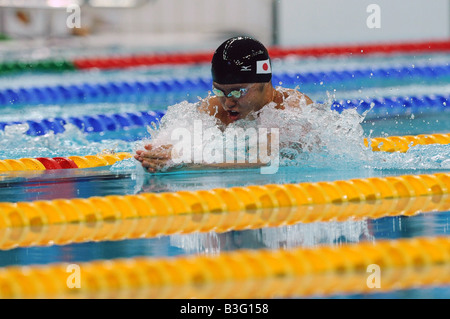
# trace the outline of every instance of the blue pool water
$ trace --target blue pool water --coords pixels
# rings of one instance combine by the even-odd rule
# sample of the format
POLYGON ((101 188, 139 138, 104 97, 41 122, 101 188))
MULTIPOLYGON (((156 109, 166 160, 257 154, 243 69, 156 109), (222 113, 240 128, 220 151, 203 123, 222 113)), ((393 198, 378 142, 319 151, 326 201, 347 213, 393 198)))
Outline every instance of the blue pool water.
MULTIPOLYGON (((17 172, 0 174, 0 202, 12 202, 129 194, 186 190, 209 189, 220 187, 343 180, 353 178, 446 172, 450 171, 450 145, 413 146, 407 153, 373 153, 368 150, 351 151, 351 142, 343 136, 338 140, 340 149, 350 148, 349 152, 306 154, 295 162, 287 162, 274 175, 261 175, 258 169, 236 170, 220 170, 162 173, 151 175, 143 171, 132 158, 109 166, 92 169, 36 172, 17 172)), ((219 233, 200 233, 118 241, 93 242, 43 247, 24 247, 0 251, 0 267, 15 265, 46 264, 54 262, 77 262, 140 256, 166 256, 210 254, 243 249, 306 247, 423 236, 450 235, 450 212, 433 212, 410 217, 402 216, 342 222, 324 222, 219 233)), ((119 152, 134 152, 149 135, 145 127, 95 133, 87 133, 74 126, 68 125, 63 133, 32 136, 26 134, 27 127, 17 125, 0 132, 0 159, 91 155, 107 150, 119 152)), ((48 118, 158 110, 166 110, 168 106, 186 100, 193 102, 208 95, 208 89, 186 90, 181 86, 177 92, 155 94, 144 99, 132 94, 109 100, 39 105, 25 105, 1 106, 1 122, 36 120, 48 118)), ((350 79, 343 81, 323 81, 303 83, 299 80, 288 83, 289 87, 299 87, 301 91, 318 101, 356 99, 374 99, 384 97, 430 95, 448 96, 450 92, 450 77, 445 75, 435 77, 417 76, 404 78, 350 79)), ((178 78, 209 77, 209 64, 192 66, 159 67, 106 71, 81 71, 54 74, 50 73, 16 74, 0 77, 0 90, 46 86, 106 83, 113 81, 156 81, 178 78)), ((373 109, 361 121, 363 137, 369 137, 450 132, 450 113, 446 105, 428 108, 413 107, 401 114, 392 115, 388 106, 384 111, 373 109)), ((402 55, 346 58, 294 59, 274 60, 274 73, 349 71, 367 68, 397 68, 419 66, 449 65, 450 55, 442 54, 402 55)), ((450 298, 450 287, 435 287, 367 295, 331 296, 337 298, 422 298, 450 298)), ((352 125, 356 122, 343 113, 339 119, 352 125)), ((280 86, 287 83, 273 83, 280 86)))

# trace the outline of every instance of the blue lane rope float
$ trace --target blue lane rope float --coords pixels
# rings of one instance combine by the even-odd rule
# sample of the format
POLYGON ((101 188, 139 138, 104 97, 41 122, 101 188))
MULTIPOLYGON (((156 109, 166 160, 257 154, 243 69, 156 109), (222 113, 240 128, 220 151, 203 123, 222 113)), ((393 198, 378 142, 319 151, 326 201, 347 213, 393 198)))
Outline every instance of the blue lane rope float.
POLYGON ((129 128, 146 126, 158 122, 165 113, 165 111, 140 111, 136 112, 132 112, 109 114, 86 115, 78 116, 71 116, 67 118, 58 117, 54 118, 39 120, 16 121, 6 122, 0 122, 0 129, 4 130, 6 126, 11 125, 24 124, 28 124, 28 129, 26 134, 34 136, 43 135, 52 132, 55 134, 61 133, 65 131, 64 125, 69 124, 73 124, 81 130, 87 133, 97 133, 109 131, 117 131, 129 128))
MULTIPOLYGON (((170 79, 151 81, 128 81, 99 83, 87 84, 89 83, 38 87, 20 88, 13 89, 9 88, 0 90, 0 106, 17 105, 59 104, 74 103, 83 103, 133 101, 142 101, 147 102, 156 98, 163 99, 165 103, 175 103, 185 99, 196 101, 197 94, 202 95, 211 89, 211 77, 198 77, 196 78, 170 79)), ((436 79, 444 77, 450 77, 450 65, 436 65, 432 66, 421 66, 394 68, 363 69, 323 72, 289 73, 274 74, 272 81, 275 85, 281 84, 285 86, 307 85, 320 86, 324 83, 329 83, 369 80, 377 82, 388 79, 394 80, 419 79, 436 79)))
POLYGON ((402 96, 383 97, 370 99, 351 99, 335 101, 332 104, 331 109, 341 112, 345 109, 349 109, 356 108, 360 114, 372 108, 372 113, 370 117, 376 115, 391 116, 408 114, 412 114, 418 112, 424 112, 428 109, 435 109, 439 111, 450 111, 450 95, 435 94, 433 95, 424 95, 402 96))
MULTIPOLYGON (((65 131, 64 125, 70 123, 87 133, 97 133, 111 131, 116 131, 138 127, 142 127, 156 123, 164 116, 166 110, 160 110, 156 111, 142 111, 121 113, 71 116, 66 118, 58 117, 39 120, 16 121, 0 122, 0 130, 4 130, 6 126, 27 123, 29 127, 27 134, 34 136, 42 135, 52 132, 56 134, 61 133, 65 131)), ((331 106, 331 109, 341 112, 345 109, 355 108, 360 114, 372 108, 373 115, 392 116, 417 112, 421 112, 427 108, 434 108, 441 112, 450 110, 450 95, 421 95, 423 96, 388 97, 384 97, 369 99, 355 99, 334 101, 331 106)))

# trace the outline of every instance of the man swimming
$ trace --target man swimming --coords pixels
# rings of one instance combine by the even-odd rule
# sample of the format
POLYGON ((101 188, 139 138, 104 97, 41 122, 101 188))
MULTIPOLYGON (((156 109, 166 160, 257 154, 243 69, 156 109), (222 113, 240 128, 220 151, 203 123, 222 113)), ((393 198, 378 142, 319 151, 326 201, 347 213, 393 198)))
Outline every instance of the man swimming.
MULTIPOLYGON (((258 41, 249 37, 234 37, 227 40, 218 47, 213 56, 211 66, 213 85, 213 95, 202 100, 199 106, 199 110, 216 118, 219 126, 225 127, 239 120, 255 120, 262 109, 271 103, 275 108, 283 110, 288 107, 300 108, 312 103, 311 99, 297 90, 282 88, 274 88, 271 82, 272 76, 271 61, 267 49, 258 41), (304 103, 298 103, 299 99, 304 103), (293 103, 290 101, 298 101, 293 103)), ((166 166, 172 155, 172 145, 164 145, 155 147, 148 143, 143 150, 136 151, 135 158, 150 172, 156 172, 166 166)), ((242 165, 231 163, 223 163, 225 164, 207 165, 215 167, 233 167, 242 165)), ((246 165, 248 167, 261 166, 260 162, 253 165, 246 165)))

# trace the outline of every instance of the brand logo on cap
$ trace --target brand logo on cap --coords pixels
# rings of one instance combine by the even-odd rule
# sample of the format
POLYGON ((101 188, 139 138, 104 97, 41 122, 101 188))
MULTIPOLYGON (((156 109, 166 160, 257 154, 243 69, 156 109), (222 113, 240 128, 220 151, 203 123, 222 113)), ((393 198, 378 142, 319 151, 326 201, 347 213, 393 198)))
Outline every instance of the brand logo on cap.
POLYGON ((241 70, 239 71, 251 71, 251 65, 247 66, 241 66, 241 70))
POLYGON ((265 60, 257 61, 256 64, 256 68, 257 66, 256 74, 270 74, 271 72, 271 67, 269 59, 265 60))

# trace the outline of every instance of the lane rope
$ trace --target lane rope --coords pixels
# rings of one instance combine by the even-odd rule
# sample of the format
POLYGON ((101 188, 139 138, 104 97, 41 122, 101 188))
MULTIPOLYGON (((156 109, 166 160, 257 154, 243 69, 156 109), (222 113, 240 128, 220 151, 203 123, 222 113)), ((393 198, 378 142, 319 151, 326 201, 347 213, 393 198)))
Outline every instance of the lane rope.
POLYGON ((80 156, 54 157, 21 158, 19 159, 8 159, 0 160, 0 172, 21 171, 31 171, 52 170, 65 169, 92 168, 112 165, 119 161, 132 157, 131 153, 123 152, 119 152, 117 153, 103 154, 80 156))
MULTIPOLYGON (((399 216, 405 216, 450 211, 450 195, 440 195, 396 198, 357 202, 314 204, 316 203, 292 206, 268 207, 228 212, 228 207, 222 201, 216 202, 216 210, 174 214, 172 209, 164 209, 159 213, 155 211, 160 208, 159 203, 169 198, 148 196, 128 197, 107 197, 93 201, 78 201, 56 200, 52 202, 44 201, 36 201, 31 203, 5 204, 0 203, 0 210, 4 220, 9 219, 0 228, 0 249, 5 250, 21 247, 64 245, 75 243, 124 240, 184 234, 211 232, 220 233, 250 229, 288 226, 300 223, 331 222, 341 222, 399 216), (120 214, 111 214, 116 208, 120 206, 120 214), (93 204, 98 205, 97 212, 92 208, 93 204), (130 209, 127 214, 122 214, 126 209, 130 209), (110 209, 109 214, 105 210, 110 209)), ((197 205, 210 203, 204 197, 216 198, 221 191, 205 192, 201 193, 203 200, 197 205)), ((239 207, 253 206, 242 202, 235 205, 239 207)), ((227 193, 232 200, 234 195, 234 190, 227 193)), ((275 185, 269 185, 274 189, 283 190, 275 185)), ((189 194, 194 199, 196 194, 189 194)))
MULTIPOLYGON (((48 157, 9 159, 0 160, 0 172, 19 171, 29 171, 53 169, 64 169, 89 168, 112 165, 124 159, 131 158, 133 154, 125 152, 119 152, 117 153, 90 155, 82 156, 48 157)), ((450 133, 445 134, 424 134, 413 136, 402 136, 380 137, 368 139, 364 138, 364 143, 366 147, 370 147, 372 151, 395 152, 406 152, 412 147, 418 145, 424 145, 439 144, 443 145, 450 144, 450 133)))
MULTIPOLYGON (((149 111, 131 112, 107 114, 97 114, 65 117, 47 118, 39 120, 15 121, 0 122, 0 130, 4 130, 8 126, 20 124, 28 124, 28 129, 26 133, 33 136, 43 135, 52 132, 56 134, 64 132, 66 124, 70 123, 87 133, 94 133, 124 130, 132 128, 143 127, 156 123, 165 115, 165 110, 149 111)), ((450 96, 440 95, 422 95, 424 96, 391 97, 387 97, 368 99, 354 99, 334 101, 331 106, 331 109, 341 112, 345 109, 355 108, 360 114, 372 108, 372 110, 366 118, 372 118, 378 116, 392 116, 418 112, 425 112, 433 109, 440 112, 450 110, 450 96)), ((320 104, 324 101, 316 101, 320 104)))
MULTIPOLYGON (((36 61, 9 61, 0 63, 0 74, 23 72, 60 72, 93 69, 118 69, 143 66, 166 65, 180 65, 206 63, 211 62, 213 51, 200 52, 160 53, 125 56, 113 56, 76 58, 72 60, 62 59, 51 59, 36 61)), ((450 51, 450 41, 432 41, 428 42, 422 42, 375 44, 363 45, 341 46, 314 47, 292 48, 272 47, 268 48, 270 55, 273 59, 277 59, 295 56, 301 57, 304 56, 319 57, 328 56, 354 55, 361 56, 381 53, 386 54, 415 53, 431 53, 446 52, 450 51)))
POLYGON ((220 188, 210 190, 184 191, 161 193, 145 193, 134 195, 113 195, 101 197, 97 196, 88 198, 60 199, 18 203, 0 202, 0 231, 4 232, 0 239, 0 247, 13 248, 17 246, 38 245, 55 242, 82 241, 147 237, 177 233, 189 233, 197 231, 216 231, 220 232, 237 229, 284 225, 293 223, 338 220, 342 221, 351 218, 377 218, 391 214, 414 214, 420 211, 444 211, 449 209, 450 173, 438 173, 426 175, 411 175, 344 180, 327 182, 288 184, 254 185, 242 187, 220 188))
POLYGON ((26 266, 13 266, 0 268, 0 298, 181 298, 279 298, 352 293, 362 293, 369 294, 375 292, 450 284, 450 237, 418 237, 411 239, 390 240, 308 248, 299 248, 287 250, 242 250, 222 253, 216 256, 190 256, 158 258, 139 257, 126 259, 103 260, 73 264, 66 263, 26 266), (368 271, 369 267, 378 267, 379 279, 371 277, 373 270, 368 271), (379 289, 373 289, 373 285, 379 285, 379 289), (77 283, 80 287, 74 288, 77 283))
MULTIPOLYGON (((211 90, 212 81, 210 76, 190 78, 177 78, 143 81, 119 81, 99 83, 63 84, 55 86, 49 85, 45 86, 21 88, 4 88, 0 90, 0 106, 23 105, 45 105, 79 103, 118 102, 122 101, 145 102, 158 101, 163 97, 166 104, 170 105, 185 100, 196 101, 198 95, 201 96, 211 90)), ((450 74, 450 64, 441 64, 443 65, 406 66, 399 68, 390 67, 353 69, 354 70, 340 70, 325 72, 304 72, 300 73, 288 72, 273 75, 272 83, 289 87, 310 85, 324 89, 322 84, 345 83, 358 83, 358 88, 361 88, 361 81, 368 81, 363 85, 367 86, 371 84, 380 85, 380 79, 384 83, 388 80, 398 81, 421 80, 429 79, 431 81, 441 78, 448 78, 450 74)))

